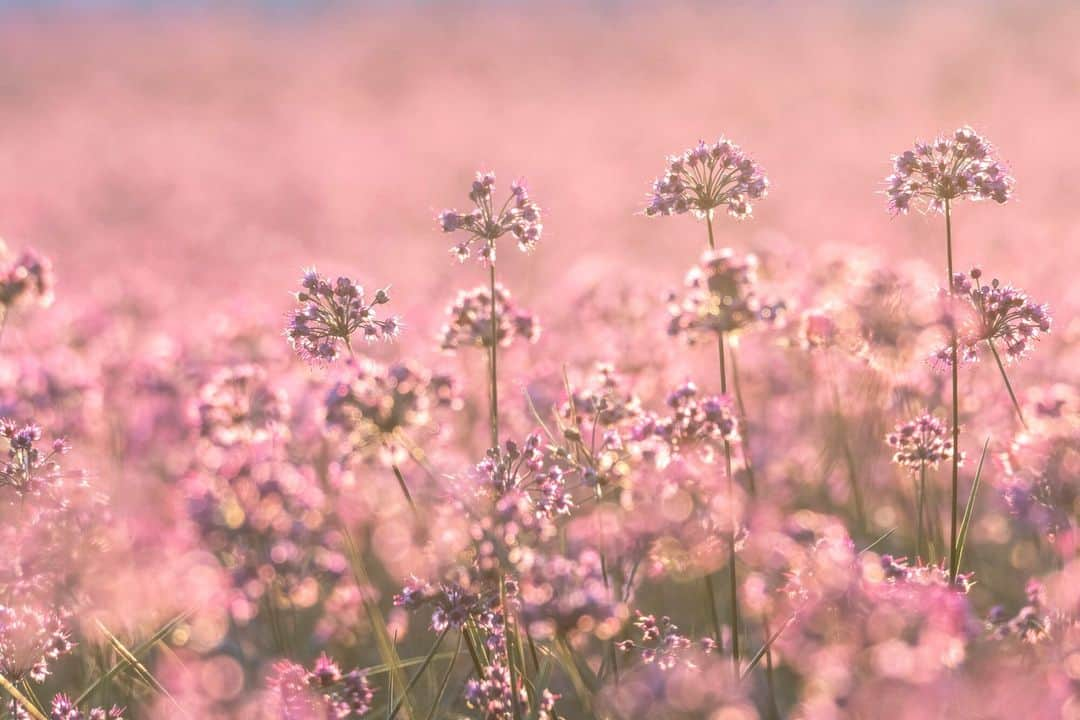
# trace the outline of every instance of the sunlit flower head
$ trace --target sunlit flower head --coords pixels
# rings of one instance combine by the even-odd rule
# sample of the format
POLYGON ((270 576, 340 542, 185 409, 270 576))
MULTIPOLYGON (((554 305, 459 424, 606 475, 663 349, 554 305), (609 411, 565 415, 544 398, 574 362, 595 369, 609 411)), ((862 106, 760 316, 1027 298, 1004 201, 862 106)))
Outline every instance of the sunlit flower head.
POLYGON ((401 330, 402 324, 399 318, 392 316, 382 320, 377 317, 376 307, 388 303, 390 299, 386 289, 378 289, 369 300, 365 295, 364 288, 349 278, 341 277, 332 282, 312 268, 305 271, 301 281, 301 290, 295 294, 298 306, 290 315, 285 334, 300 357, 308 361, 327 362, 337 359, 343 347, 352 353, 354 336, 368 341, 394 339, 401 330))
POLYGON ((893 158, 894 173, 886 179, 889 208, 895 213, 905 213, 913 208, 926 212, 943 212, 947 202, 965 198, 978 201, 990 200, 1003 205, 1012 195, 1014 182, 1002 164, 994 156, 994 149, 990 143, 969 127, 961 127, 950 135, 943 135, 931 142, 917 142, 913 148, 893 158))
POLYGON ((930 414, 925 414, 913 420, 897 425, 894 431, 885 437, 888 445, 894 449, 893 462, 904 467, 916 470, 923 468, 934 468, 940 463, 952 457, 953 447, 946 424, 930 414))
POLYGON ((690 212, 700 217, 717 208, 725 208, 731 217, 742 220, 752 214, 752 202, 767 195, 769 183, 761 168, 739 146, 722 137, 717 142, 708 145, 703 141, 679 155, 669 157, 666 173, 654 182, 652 199, 644 211, 647 216, 673 215, 690 212))
POLYGON ((508 233, 514 237, 520 250, 525 253, 534 249, 541 236, 543 228, 540 207, 532 201, 524 184, 520 180, 511 184, 509 196, 498 206, 494 198, 495 174, 490 172, 478 172, 469 193, 469 198, 475 206, 471 211, 444 210, 437 219, 440 228, 444 233, 462 232, 468 236, 452 248, 451 252, 462 263, 473 253, 473 245, 478 246, 478 256, 482 263, 494 263, 496 259, 496 241, 508 233))
POLYGON ((734 333, 748 329, 757 324, 771 324, 777 322, 784 310, 784 302, 765 303, 757 293, 757 257, 751 254, 741 256, 727 248, 716 251, 708 250, 687 274, 685 280, 686 289, 681 298, 674 292, 669 295, 668 301, 670 317, 668 333, 673 336, 683 336, 692 344, 710 335, 714 340, 717 335, 734 333))

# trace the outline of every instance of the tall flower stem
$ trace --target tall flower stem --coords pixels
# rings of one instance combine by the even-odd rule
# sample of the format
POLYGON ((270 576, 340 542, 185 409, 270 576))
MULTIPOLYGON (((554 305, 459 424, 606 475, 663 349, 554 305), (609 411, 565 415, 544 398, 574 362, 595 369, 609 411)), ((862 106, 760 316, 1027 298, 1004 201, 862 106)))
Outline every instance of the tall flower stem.
POLYGON ((496 278, 494 261, 489 261, 491 333, 491 344, 489 356, 490 402, 490 417, 491 447, 499 448, 499 421, 497 376, 498 322, 496 296, 496 278))
POLYGON ((1025 429, 1028 427, 1019 403, 998 352, 992 340, 987 338, 987 343, 995 360, 1011 400, 1021 423, 1025 429))
POLYGON ((924 523, 924 513, 926 486, 926 468, 925 463, 920 463, 919 478, 917 492, 917 523, 915 552, 916 558, 920 557, 923 543, 924 523))
MULTIPOLYGON (((951 320, 951 362, 952 400, 952 456, 951 460, 950 533, 949 568, 950 582, 955 582, 957 571, 958 491, 959 466, 961 455, 959 445, 959 403, 958 380, 959 359, 958 350, 958 335, 955 320, 951 320)), ((948 284, 950 297, 955 298, 951 212, 951 201, 947 198, 944 203, 946 224, 946 237, 948 284)))
MULTIPOLYGON (((732 469, 732 455, 730 442, 725 438, 724 443, 725 467, 728 482, 729 500, 731 510, 730 525, 728 536, 728 555, 730 616, 732 643, 732 660, 737 678, 740 671, 740 633, 735 543, 736 527, 735 494, 735 484, 732 469)), ((718 357, 720 369, 721 393, 727 396, 728 390, 725 356, 725 333, 721 332, 718 337, 718 357)), ((709 249, 715 251, 715 241, 712 220, 712 210, 706 213, 709 249)))

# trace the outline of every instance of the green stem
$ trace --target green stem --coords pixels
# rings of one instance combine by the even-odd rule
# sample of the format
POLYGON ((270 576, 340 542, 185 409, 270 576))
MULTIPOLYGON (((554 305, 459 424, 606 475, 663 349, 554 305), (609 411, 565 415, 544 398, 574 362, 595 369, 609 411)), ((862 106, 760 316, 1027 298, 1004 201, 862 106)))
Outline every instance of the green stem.
POLYGON ((747 426, 747 414, 742 392, 736 352, 734 347, 730 347, 729 352, 732 368, 732 377, 736 403, 741 423, 743 455, 743 462, 747 477, 748 489, 751 496, 756 496, 756 480, 751 458, 749 443, 749 434, 747 426))
MULTIPOLYGON (((725 464, 728 481, 729 497, 731 508, 731 527, 728 535, 729 547, 728 563, 729 567, 730 611, 732 642, 732 659, 735 673, 737 678, 740 671, 740 649, 738 597, 735 543, 735 532, 736 528, 734 480, 732 469, 731 449, 730 442, 724 439, 725 464)), ((727 395, 727 383, 724 341, 724 334, 720 332, 718 340, 718 353, 720 369, 721 393, 727 395)), ((715 241, 711 210, 706 212, 709 250, 715 250, 715 241)), ((707 575, 707 592, 712 593, 711 582, 707 575)), ((722 643, 718 632, 717 642, 722 643)))
POLYGON ((1028 426, 1022 412, 1021 407, 1018 401, 1001 359, 991 338, 986 340, 991 351, 1004 382, 1009 395, 1018 417, 1022 425, 1027 430, 1028 426))
POLYGON ((490 417, 491 445, 494 449, 499 447, 499 422, 497 372, 498 334, 498 322, 496 298, 496 279, 494 262, 489 262, 490 291, 491 343, 489 358, 490 404, 490 417))
POLYGON ((397 715, 411 690, 419 679, 426 671, 449 630, 449 626, 438 635, 436 641, 415 674, 404 689, 401 697, 394 706, 387 720, 392 720, 397 715))
POLYGON ((916 559, 921 556, 923 540, 926 473, 925 463, 921 463, 920 467, 918 491, 917 504, 917 526, 915 550, 916 559))
MULTIPOLYGON (((957 551, 958 511, 958 489, 959 467, 961 455, 959 444, 959 408, 958 369, 960 359, 958 353, 958 337, 955 319, 951 319, 951 365, 952 397, 952 449, 951 470, 949 570, 950 583, 954 583, 958 572, 957 551)), ((955 296, 951 212, 950 200, 945 199, 948 283, 950 297, 955 296)))
POLYGON ((47 720, 43 714, 18 690, 16 686, 9 681, 1 672, 0 674, 0 686, 20 705, 36 720, 47 720))
POLYGON ((435 700, 429 712, 426 717, 426 720, 433 720, 445 694, 450 678, 455 666, 457 658, 460 653, 463 638, 465 634, 463 627, 459 633, 457 646, 442 680, 435 700))
POLYGON ((405 481, 404 477, 399 467, 396 463, 392 463, 392 469, 400 488, 412 511, 415 516, 419 517, 418 511, 414 501, 405 481))
MULTIPOLYGON (((732 467, 731 443, 725 438, 724 443, 725 465, 728 482, 729 501, 731 514, 730 521, 731 525, 728 535, 729 552, 728 556, 730 601, 730 614, 732 641, 732 658, 736 676, 738 676, 740 665, 740 651, 738 594, 735 541, 737 520, 735 506, 735 485, 732 467)), ((721 380, 721 394, 727 395, 727 384, 724 334, 720 333, 718 343, 718 351, 721 380)))

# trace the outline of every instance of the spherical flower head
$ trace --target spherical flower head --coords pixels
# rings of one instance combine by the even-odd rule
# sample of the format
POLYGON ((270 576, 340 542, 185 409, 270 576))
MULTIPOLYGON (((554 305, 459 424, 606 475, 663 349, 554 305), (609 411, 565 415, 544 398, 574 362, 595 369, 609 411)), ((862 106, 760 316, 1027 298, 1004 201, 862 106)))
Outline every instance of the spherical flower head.
POLYGON ((591 549, 584 549, 575 555, 527 553, 520 565, 521 577, 519 593, 522 619, 534 637, 545 638, 588 631, 601 637, 611 637, 619 630, 621 605, 607 586, 600 554, 591 549))
POLYGON ((348 373, 332 385, 326 396, 326 425, 341 430, 348 438, 354 450, 368 459, 378 459, 388 466, 403 461, 406 451, 402 445, 403 439, 414 440, 417 433, 431 424, 433 410, 460 408, 461 402, 455 391, 453 379, 448 375, 434 374, 414 363, 406 362, 386 366, 367 360, 348 364, 348 373))
POLYGON ((523 252, 531 252, 541 238, 543 228, 540 207, 531 200, 524 184, 518 180, 511 185, 509 197, 497 208, 494 201, 495 175, 489 172, 482 173, 478 172, 469 193, 474 208, 466 212, 446 209, 437 216, 437 224, 444 233, 463 232, 468 236, 452 248, 451 252, 462 263, 472 255, 474 245, 479 247, 479 259, 483 264, 494 263, 496 258, 496 240, 508 234, 516 239, 519 249, 523 252))
POLYGON ((958 272, 953 279, 953 292, 968 303, 972 312, 970 320, 961 327, 959 335, 961 340, 972 354, 981 343, 994 343, 999 341, 1003 344, 1007 361, 1016 361, 1026 356, 1042 335, 1050 333, 1052 321, 1047 306, 1033 301, 1021 290, 1005 284, 994 278, 987 283, 981 270, 975 267, 966 275, 958 272))
POLYGON ((990 143, 969 127, 962 127, 950 135, 944 135, 929 143, 917 142, 914 147, 893 158, 894 173, 886 179, 889 209, 895 213, 906 213, 913 207, 924 212, 943 212, 946 203, 965 198, 976 201, 989 200, 1003 205, 1012 196, 1014 181, 1000 161, 994 157, 994 149, 990 143))
POLYGON ((50 673, 50 665, 59 658, 72 652, 75 645, 71 640, 60 613, 52 609, 45 609, 27 606, 11 606, 0 604, 0 673, 12 683, 30 680, 39 683, 43 682, 50 673))
POLYGON ((7 487, 20 497, 38 494, 48 489, 58 487, 64 480, 58 460, 59 456, 69 451, 69 445, 62 439, 54 440, 44 449, 37 446, 43 435, 39 426, 31 424, 20 425, 9 419, 1 419, 0 424, 0 439, 7 440, 8 450, 6 459, 0 462, 0 490, 7 487))
POLYGON ((654 182, 651 201, 644 211, 647 216, 675 215, 689 212, 703 218, 717 208, 725 208, 730 216, 737 219, 749 218, 752 213, 752 202, 767 196, 769 183, 761 168, 733 142, 722 137, 716 142, 708 145, 703 141, 679 155, 669 157, 667 172, 654 182))
POLYGON ((290 412, 287 396, 283 390, 271 386, 267 381, 265 370, 255 365, 246 364, 221 369, 201 388, 195 410, 201 436, 222 447, 229 447, 242 442, 258 442, 285 431, 290 412))
POLYGON ((685 281, 686 292, 681 299, 674 292, 669 295, 669 335, 685 337, 688 342, 694 343, 706 336, 714 338, 718 335, 740 332, 758 324, 774 324, 781 318, 785 306, 783 302, 765 303, 757 294, 757 257, 751 254, 740 256, 728 247, 720 250, 708 250, 702 256, 698 264, 688 272, 685 281))
POLYGON ((36 305, 47 308, 53 301, 54 278, 50 261, 32 249, 27 249, 0 268, 0 304, 5 311, 17 306, 28 305, 36 305))
POLYGON ((339 277, 334 283, 312 268, 304 271, 301 281, 301 290, 295 294, 298 306, 290 315, 285 334, 299 356, 308 362, 332 362, 339 357, 343 347, 351 355, 353 348, 353 339, 358 337, 370 342, 380 339, 391 340, 396 338, 402 327, 400 319, 392 316, 385 319, 378 318, 376 308, 390 301, 387 289, 379 290, 368 300, 362 286, 346 277, 339 277))
POLYGON ((938 464, 953 457, 953 447, 947 425, 931 414, 925 414, 910 421, 897 425, 894 431, 885 437, 887 442, 894 450, 893 462, 904 467, 917 471, 924 468, 936 468, 938 464))
POLYGON ((449 318, 441 333, 441 346, 443 350, 452 351, 462 347, 474 347, 489 348, 496 343, 500 347, 508 347, 519 339, 528 343, 536 343, 540 335, 539 321, 530 313, 517 307, 509 291, 499 283, 495 285, 495 309, 496 315, 495 338, 492 337, 491 294, 489 287, 482 286, 469 291, 461 291, 447 311, 449 318))

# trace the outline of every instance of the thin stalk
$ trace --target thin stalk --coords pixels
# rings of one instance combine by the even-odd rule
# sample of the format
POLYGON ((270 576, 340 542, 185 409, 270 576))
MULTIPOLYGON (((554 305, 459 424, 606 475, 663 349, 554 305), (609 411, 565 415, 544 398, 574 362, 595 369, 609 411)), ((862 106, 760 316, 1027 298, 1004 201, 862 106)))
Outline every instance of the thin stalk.
POLYGON ((511 698, 513 717, 517 720, 521 718, 520 700, 518 694, 518 674, 511 646, 512 637, 510 629, 509 608, 506 601, 505 576, 500 572, 499 581, 500 603, 502 611, 502 618, 507 665, 510 674, 511 698))
POLYGON ((842 449, 852 495, 856 517, 859 525, 859 530, 865 532, 867 527, 865 512, 865 508, 854 455, 849 441, 847 420, 840 401, 838 388, 835 379, 831 377, 830 382, 834 412, 839 426, 842 449))
POLYGON ((412 496, 408 488, 402 472, 396 462, 392 464, 392 469, 400 488, 414 515, 419 519, 419 513, 412 496))
POLYGON ((495 448, 499 447, 499 420, 497 374, 498 325, 496 295, 496 279, 494 262, 489 262, 490 293, 491 343, 489 358, 490 408, 491 447, 495 448))
MULTIPOLYGON (((950 583, 954 583, 958 572, 957 551, 958 516, 958 485, 960 456, 959 439, 959 407, 958 374, 959 359, 958 352, 958 336, 955 321, 951 321, 951 362, 952 400, 952 443, 950 513, 949 573, 950 583)), ((950 200, 946 199, 945 204, 948 285, 950 297, 955 297, 953 261, 953 250, 950 200)))
POLYGON ((756 496, 756 479, 752 463, 749 442, 749 435, 747 427, 747 414, 741 386, 737 357, 734 345, 729 350, 732 369, 732 378, 737 409, 742 423, 741 429, 743 452, 743 462, 747 477, 748 489, 751 496, 756 496))
MULTIPOLYGON (((773 661, 771 651, 771 643, 766 643, 765 648, 766 672, 766 681, 769 699, 768 714, 769 720, 779 720, 780 716, 776 700, 774 672, 773 661)), ((767 640, 771 635, 768 618, 763 618, 763 631, 767 640)))
POLYGON ((460 653, 463 639, 465 634, 463 629, 459 634, 457 646, 449 664, 446 672, 440 684, 438 692, 430 710, 426 717, 426 720, 433 720, 437 711, 442 703, 450 678, 455 666, 457 658, 460 653))
MULTIPOLYGON (((732 455, 730 442, 724 439, 725 466, 728 480, 729 501, 731 509, 730 526, 728 537, 729 551, 728 555, 730 602, 730 614, 732 641, 732 657, 735 674, 739 674, 740 662, 740 633, 735 541, 736 534, 735 485, 732 467, 732 455)), ((718 352, 720 364, 721 384, 721 393, 727 395, 727 382, 725 360, 724 333, 720 333, 718 343, 718 352)))
POLYGON ((926 473, 925 461, 920 464, 917 504, 917 526, 915 550, 916 559, 921 556, 923 540, 926 473))
POLYGON ((426 671, 431 662, 442 643, 449 629, 445 628, 438 636, 434 644, 415 674, 410 680, 404 689, 401 697, 394 706, 387 720, 392 720, 398 713, 407 699, 409 693, 419 679, 426 671))
MULTIPOLYGON (((728 563, 729 567, 730 612, 732 643, 732 659, 735 673, 737 677, 740 670, 740 649, 738 595, 735 545, 735 487, 732 465, 730 441, 724 439, 725 466, 728 480, 729 500, 731 507, 731 527, 728 535, 729 547, 728 563)), ((721 394, 728 395, 727 382, 724 333, 718 335, 718 355, 720 368, 721 394)), ((715 250, 715 242, 711 208, 706 214, 709 250, 715 250)), ((706 585, 711 597, 711 582, 706 585)), ((717 643, 722 642, 718 632, 717 643)))
POLYGON ((16 702, 25 709, 34 720, 47 720, 47 718, 39 711, 37 707, 20 692, 17 687, 13 684, 0 672, 0 685, 13 699, 16 702))
POLYGON ((1022 425, 1027 429, 1028 427, 1020 406, 1001 359, 992 340, 987 338, 987 343, 992 353, 1018 417, 1022 425))

